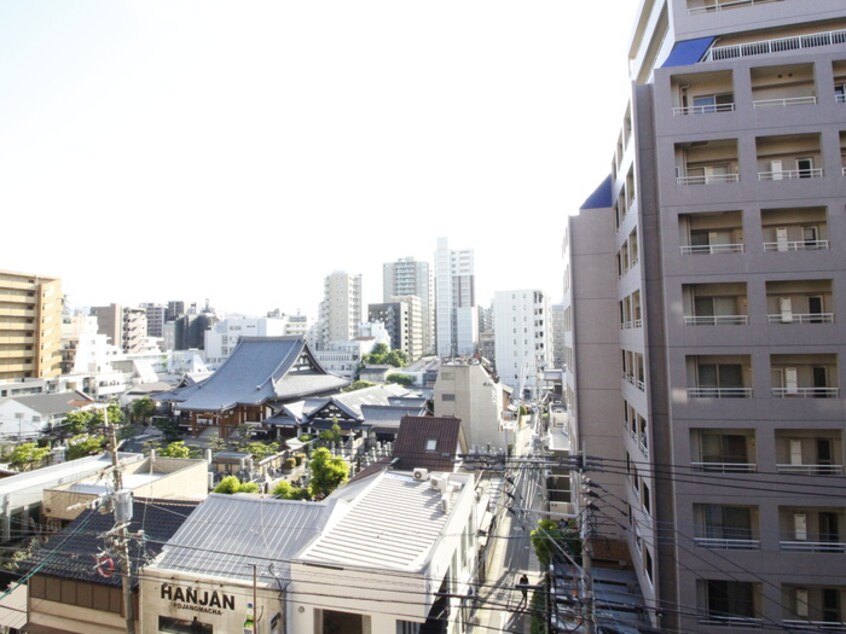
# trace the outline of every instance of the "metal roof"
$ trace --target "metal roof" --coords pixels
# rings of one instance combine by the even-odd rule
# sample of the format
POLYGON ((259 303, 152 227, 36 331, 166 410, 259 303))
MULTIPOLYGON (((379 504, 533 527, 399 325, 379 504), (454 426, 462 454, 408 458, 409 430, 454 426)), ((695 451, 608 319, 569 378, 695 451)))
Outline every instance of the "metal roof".
POLYGON ((94 400, 88 396, 78 391, 50 394, 37 394, 5 397, 5 399, 0 399, 0 403, 8 401, 14 401, 31 409, 44 416, 66 414, 92 404, 94 400))
POLYGON ((289 560, 319 534, 335 504, 281 500, 254 496, 211 494, 196 510, 165 546, 161 557, 153 567, 159 569, 245 580, 252 580, 252 565, 256 564, 258 578, 263 585, 276 584, 276 579, 288 579, 289 560))
POLYGON ((395 466, 399 469, 410 470, 420 467, 435 471, 454 471, 458 451, 466 452, 467 445, 460 419, 453 417, 433 417, 407 416, 402 419, 392 453, 398 460, 395 466))
MULTIPOLYGON (((369 481, 356 482, 354 486, 365 489, 352 502, 353 506, 297 559, 304 562, 315 562, 414 572, 424 570, 433 548, 441 538, 448 516, 441 508, 441 493, 430 485, 428 481, 416 481, 409 475, 387 472, 382 472, 369 481)), ((343 494, 343 488, 338 493, 343 494)))
POLYGON ((193 411, 224 411, 240 405, 259 405, 278 399, 289 399, 339 388, 349 384, 348 380, 327 373, 313 356, 304 339, 298 336, 279 337, 242 337, 232 353, 216 372, 202 382, 159 395, 157 399, 177 402, 178 409, 193 411), (301 359, 306 361, 306 365, 298 365, 301 359))

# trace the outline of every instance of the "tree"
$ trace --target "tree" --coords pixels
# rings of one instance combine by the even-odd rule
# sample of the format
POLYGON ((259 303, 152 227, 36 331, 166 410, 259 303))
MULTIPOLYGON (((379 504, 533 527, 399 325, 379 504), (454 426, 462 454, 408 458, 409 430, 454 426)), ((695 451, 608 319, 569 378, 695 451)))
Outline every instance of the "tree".
MULTIPOLYGON (((118 425, 122 423, 124 418, 123 413, 119 405, 115 400, 108 404, 106 410, 108 417, 108 421, 110 425, 118 425)), ((96 431, 102 429, 105 422, 102 408, 94 411, 88 426, 88 431, 96 431)))
POLYGON ((101 453, 106 443, 105 437, 101 435, 92 435, 87 433, 83 433, 68 440, 68 459, 72 460, 91 455, 95 455, 101 453))
POLYGON ((385 355, 384 354, 382 363, 393 366, 394 367, 401 368, 406 366, 409 361, 405 352, 397 349, 393 349, 385 355))
POLYGON ((377 344, 371 353, 363 357, 363 362, 367 364, 378 365, 390 365, 394 367, 404 367, 408 362, 407 355, 401 350, 396 349, 390 350, 386 344, 377 344))
POLYGON ((553 559, 553 554, 557 550, 556 543, 563 540, 563 535, 559 528, 557 522, 549 519, 542 519, 538 521, 538 527, 534 529, 530 532, 530 539, 539 563, 541 564, 542 569, 547 569, 553 559))
POLYGON ((134 401, 131 407, 132 416, 133 420, 139 420, 143 423, 146 423, 149 418, 156 410, 155 402, 150 398, 146 396, 134 401))
POLYGON ((311 496, 316 499, 321 499, 327 496, 339 486, 347 481, 349 476, 349 466, 342 458, 333 457, 328 449, 320 448, 315 450, 309 464, 312 475, 309 485, 311 496))
POLYGON ((235 476, 230 475, 223 478, 218 485, 214 488, 213 492, 225 494, 246 493, 259 493, 259 487, 256 482, 245 482, 243 483, 235 476))
POLYGON ((254 441, 247 445, 246 449, 256 460, 260 460, 270 455, 272 455, 278 452, 279 448, 278 443, 266 443, 258 441, 254 441))
POLYGON ((333 423, 331 429, 320 431, 318 437, 325 442, 333 442, 337 444, 341 443, 343 439, 341 427, 338 423, 336 418, 333 418, 333 423))
POLYGON ((395 383, 407 387, 413 385, 414 381, 413 377, 409 375, 400 373, 390 374, 387 378, 387 383, 395 383))
POLYGON ((276 498, 288 500, 305 500, 309 499, 309 493, 307 489, 303 488, 295 487, 289 482, 285 480, 281 480, 273 489, 272 494, 276 498))
POLYGON ((185 445, 184 441, 176 441, 170 443, 163 449, 158 452, 160 457, 181 458, 190 458, 190 448, 185 445))
POLYGON ((67 433, 73 435, 78 435, 88 430, 90 426, 94 413, 91 411, 78 410, 67 413, 64 419, 63 425, 67 433))
POLYGON ((49 447, 38 447, 33 441, 15 446, 9 457, 9 464, 12 466, 24 471, 40 466, 41 462, 51 453, 49 447))

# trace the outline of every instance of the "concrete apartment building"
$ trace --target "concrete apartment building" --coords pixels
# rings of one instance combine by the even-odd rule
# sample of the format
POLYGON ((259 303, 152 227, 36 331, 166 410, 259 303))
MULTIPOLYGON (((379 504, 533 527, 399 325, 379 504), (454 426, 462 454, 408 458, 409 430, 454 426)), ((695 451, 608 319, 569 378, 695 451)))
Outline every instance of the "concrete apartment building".
POLYGON ((544 293, 536 289, 525 290, 496 291, 493 304, 494 318, 496 370, 501 381, 514 389, 525 388, 532 389, 537 388, 541 371, 552 367, 551 323, 548 302, 544 293))
POLYGON ((0 381, 27 378, 55 378, 61 374, 61 332, 63 301, 60 279, 32 274, 0 271, 0 381))
POLYGON ((598 511, 616 520, 602 531, 627 542, 655 625, 687 632, 751 632, 766 629, 843 629, 846 621, 846 499, 843 495, 845 410, 839 364, 846 351, 846 334, 840 322, 846 308, 846 213, 846 5, 841 1, 642 0, 630 45, 631 94, 608 178, 570 221, 565 240, 565 346, 569 372, 566 393, 574 442, 590 456, 602 456, 602 470, 589 474, 609 490, 598 511))
POLYGON ((145 308, 125 308, 118 304, 110 304, 109 306, 91 307, 91 314, 96 317, 99 333, 106 335, 110 343, 126 353, 135 353, 144 350, 147 336, 147 316, 145 308))
POLYGON ((478 340, 478 312, 475 296, 474 250, 449 250, 447 238, 438 238, 435 260, 436 338, 436 352, 438 356, 447 358, 458 355, 471 355, 475 353, 478 340))
POLYGON ((383 302, 392 302, 398 297, 418 296, 420 303, 420 328, 422 336, 422 354, 428 355, 434 353, 435 331, 435 321, 434 314, 435 306, 432 276, 429 263, 414 260, 411 256, 396 261, 383 264, 383 302))
POLYGON ((258 318, 239 315, 229 315, 224 319, 212 325, 204 333, 204 360, 211 367, 215 368, 225 361, 233 350, 242 336, 276 337, 292 335, 303 336, 302 323, 299 319, 295 320, 293 328, 286 314, 279 317, 262 317, 258 318))
POLYGON ((400 298, 395 296, 395 301, 368 305, 368 322, 381 322, 389 334, 391 339, 390 348, 404 351, 410 361, 420 358, 423 350, 420 301, 419 297, 413 295, 400 298))
POLYGON ((332 341, 348 341, 354 339, 358 334, 358 329, 363 319, 364 313, 362 279, 361 274, 352 274, 342 271, 335 271, 327 276, 324 281, 324 296, 319 307, 319 314, 317 340, 318 349, 328 349, 332 341))
POLYGON ((142 303, 140 307, 145 311, 147 322, 147 336, 159 338, 163 337, 163 332, 165 320, 166 307, 160 304, 150 303, 142 303))

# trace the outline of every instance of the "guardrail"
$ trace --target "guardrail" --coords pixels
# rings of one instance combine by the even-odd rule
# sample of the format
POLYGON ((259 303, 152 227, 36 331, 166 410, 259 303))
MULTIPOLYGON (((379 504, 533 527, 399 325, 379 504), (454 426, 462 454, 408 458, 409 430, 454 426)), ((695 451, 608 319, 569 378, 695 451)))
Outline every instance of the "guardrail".
POLYGON ((748 315, 715 315, 713 316, 684 316, 684 324, 693 326, 706 325, 748 325, 748 315))
POLYGON ((822 168, 811 168, 807 169, 801 169, 774 171, 770 171, 758 172, 759 181, 773 181, 799 179, 819 178, 823 177, 824 173, 822 168))
POLYGON ((698 387, 694 388, 688 388, 688 396, 695 398, 750 398, 752 395, 752 388, 740 387, 698 387))
POLYGON ((730 112, 735 110, 735 104, 733 103, 715 104, 699 105, 679 107, 674 107, 672 111, 674 116, 684 115, 713 113, 724 112, 730 112))
POLYGON ((705 57, 706 61, 717 61, 752 56, 770 54, 788 51, 834 45, 846 43, 846 30, 838 30, 758 41, 726 46, 716 46, 711 48, 705 57))
POLYGON ((721 183, 732 183, 739 182, 739 174, 736 173, 732 174, 716 174, 708 175, 686 176, 679 176, 676 180, 678 185, 714 184, 721 183))
POLYGON ((682 245, 680 248, 682 255, 699 254, 712 254, 741 253, 745 252, 743 243, 727 243, 725 244, 699 245, 682 245))
POLYGON ((694 543, 699 547, 713 549, 740 550, 756 550, 760 549, 760 540, 752 539, 734 539, 718 538, 694 537, 694 543))
POLYGON ((691 468, 698 471, 724 473, 753 473, 757 471, 757 465, 754 463, 731 463, 709 462, 691 462, 691 468))
POLYGON ((781 550, 787 552, 812 552, 835 553, 846 553, 846 543, 836 542, 832 542, 792 541, 783 541, 779 541, 781 550))
POLYGON ((802 324, 817 323, 834 323, 834 313, 816 313, 812 314, 782 313, 776 314, 768 314, 768 323, 798 323, 802 324))
POLYGON ((702 6, 689 8, 689 15, 694 15, 704 13, 719 12, 723 10, 728 10, 748 6, 763 4, 782 0, 731 0, 723 2, 717 0, 712 4, 706 4, 702 6))
POLYGON ((815 464, 783 464, 776 464, 776 473, 807 475, 843 475, 843 465, 815 464))
POLYGON ((835 387, 771 387, 773 397, 780 398, 836 398, 839 393, 839 388, 835 387))
POLYGON ((829 249, 829 240, 804 240, 800 241, 765 242, 763 242, 764 251, 790 251, 813 250, 824 250, 829 249))
POLYGON ((773 107, 785 107, 797 105, 814 105, 818 102, 816 96, 803 96, 799 97, 793 97, 777 99, 771 99, 753 100, 753 109, 773 107))

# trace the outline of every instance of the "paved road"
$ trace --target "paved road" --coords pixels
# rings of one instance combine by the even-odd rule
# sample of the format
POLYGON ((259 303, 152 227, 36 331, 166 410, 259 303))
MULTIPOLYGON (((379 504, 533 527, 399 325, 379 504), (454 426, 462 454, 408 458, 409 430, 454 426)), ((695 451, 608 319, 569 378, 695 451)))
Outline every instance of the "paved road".
MULTIPOLYGON (((538 564, 531 546, 528 534, 535 522, 532 516, 518 510, 516 515, 506 512, 502 514, 495 533, 490 542, 493 549, 492 561, 484 587, 480 592, 479 623, 470 629, 471 634, 514 633, 522 634, 530 632, 530 621, 525 604, 521 604, 522 594, 514 587, 522 573, 526 573, 532 585, 539 580, 538 564)), ((508 489, 513 491, 514 499, 509 505, 515 509, 530 507, 537 501, 535 486, 537 479, 532 470, 525 469, 522 473, 511 471, 515 484, 508 489)), ((526 456, 531 450, 532 428, 527 426, 518 431, 515 445, 515 456, 526 456)))

